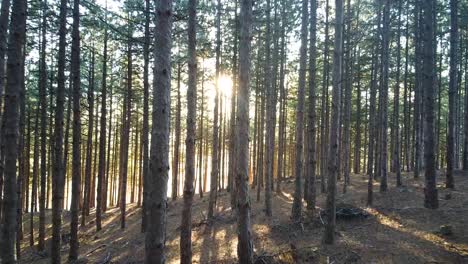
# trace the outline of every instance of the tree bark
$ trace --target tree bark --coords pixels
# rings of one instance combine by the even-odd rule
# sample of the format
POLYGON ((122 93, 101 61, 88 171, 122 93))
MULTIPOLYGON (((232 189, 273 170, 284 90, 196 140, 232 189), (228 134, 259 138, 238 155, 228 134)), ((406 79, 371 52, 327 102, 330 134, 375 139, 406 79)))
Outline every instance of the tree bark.
POLYGON ((168 158, 169 152, 170 103, 171 61, 171 52, 172 6, 172 0, 161 0, 156 2, 156 13, 157 11, 155 32, 154 53, 155 57, 153 79, 153 124, 151 145, 150 166, 148 181, 148 194, 147 205, 148 223, 152 224, 147 226, 145 247, 146 251, 145 256, 145 263, 149 264, 154 263, 165 263, 165 246, 166 236, 165 232, 166 222, 167 198, 167 186, 169 166, 169 162, 168 158))
POLYGON ((435 68, 434 43, 433 13, 435 6, 435 0, 428 0, 426 1, 421 1, 422 9, 423 13, 422 17, 423 21, 422 33, 423 39, 423 47, 422 84, 425 89, 424 107, 425 113, 424 151, 425 163, 425 185, 424 192, 425 196, 424 201, 424 206, 427 208, 434 209, 438 208, 438 193, 436 183, 435 150, 435 75, 434 66, 435 68))
POLYGON ((317 0, 311 0, 310 11, 310 40, 309 77, 309 87, 308 130, 308 166, 308 175, 305 176, 309 178, 308 189, 308 196, 305 198, 307 202, 307 209, 309 218, 312 219, 315 213, 316 195, 316 187, 315 183, 316 171, 316 148, 315 144, 316 132, 316 69, 317 49, 316 45, 317 21, 317 0))
POLYGON ((296 149, 295 172, 295 186, 293 203, 292 208, 292 220, 295 224, 301 222, 302 212, 302 184, 303 162, 303 146, 304 142, 303 138, 304 122, 304 103, 307 66, 307 55, 308 25, 309 21, 308 2, 307 0, 302 0, 302 6, 301 39, 300 55, 299 78, 299 82, 297 98, 298 98, 296 113, 296 129, 295 133, 296 137, 296 149))
POLYGON ((183 198, 184 202, 182 213, 180 240, 181 264, 188 264, 192 263, 192 245, 191 241, 192 225, 192 207, 194 192, 195 164, 196 117, 197 91, 197 76, 196 39, 196 16, 197 0, 189 0, 188 7, 189 18, 188 23, 188 79, 187 102, 187 127, 186 150, 185 177, 183 198))
POLYGON ((54 136, 54 153, 52 189, 52 233, 51 256, 51 261, 53 264, 57 264, 61 263, 61 237, 62 217, 64 194, 64 187, 65 179, 63 153, 64 119, 65 82, 66 52, 66 26, 67 4, 67 0, 61 0, 60 5, 59 28, 59 40, 58 63, 58 76, 56 104, 54 136))
POLYGON ((80 4, 80 0, 74 0, 73 5, 72 45, 71 72, 73 87, 73 123, 72 164, 72 194, 70 210, 71 211, 70 236, 70 241, 69 260, 76 260, 78 257, 79 242, 78 235, 78 230, 79 206, 81 183, 81 115, 80 104, 81 83, 80 70, 80 33, 79 29, 80 21, 80 13, 79 8, 80 4))
POLYGON ((336 206, 336 179, 339 172, 337 163, 338 159, 338 155, 339 143, 338 138, 340 119, 341 90, 342 66, 342 52, 343 2, 342 0, 335 0, 336 13, 335 24, 335 34, 333 64, 333 84, 332 119, 330 131, 330 141, 328 161, 328 189, 326 201, 327 222, 325 226, 324 239, 324 244, 334 244, 335 240, 336 214, 335 216, 336 206))
POLYGON ((46 203, 47 159, 47 147, 46 143, 47 137, 46 130, 47 132, 47 106, 46 93, 47 81, 46 50, 47 40, 46 36, 47 24, 47 14, 48 10, 46 1, 42 2, 43 6, 43 10, 41 28, 41 50, 40 61, 39 86, 40 116, 41 129, 40 130, 41 139, 40 144, 40 185, 39 208, 39 231, 38 250, 41 251, 45 250, 45 213, 46 203))
POLYGON ((244 263, 249 264, 253 263, 253 246, 250 223, 250 216, 249 181, 248 165, 249 157, 249 125, 250 67, 251 40, 252 22, 253 18, 252 13, 252 0, 241 0, 240 22, 239 77, 239 81, 237 107, 237 111, 236 115, 237 119, 236 133, 238 137, 237 165, 236 189, 237 191, 237 203, 239 214, 237 219, 238 235, 238 244, 237 251, 239 263, 244 263))
POLYGON ((219 172, 218 167, 219 160, 218 159, 219 137, 218 115, 219 109, 219 89, 220 67, 221 43, 221 24, 220 20, 221 14, 221 1, 217 0, 217 4, 216 31, 216 64, 215 75, 216 80, 214 109, 213 116, 214 114, 213 129, 212 156, 211 168, 210 189, 210 194, 208 212, 208 219, 212 220, 214 216, 215 207, 217 194, 217 188, 218 176, 219 172))
POLYGON ((458 86, 458 50, 459 46, 458 42, 459 38, 458 27, 458 0, 450 0, 450 17, 451 21, 450 34, 450 60, 449 83, 449 104, 447 140, 447 153, 446 188, 454 188, 454 183, 453 170, 455 166, 455 118, 456 114, 455 103, 458 86))

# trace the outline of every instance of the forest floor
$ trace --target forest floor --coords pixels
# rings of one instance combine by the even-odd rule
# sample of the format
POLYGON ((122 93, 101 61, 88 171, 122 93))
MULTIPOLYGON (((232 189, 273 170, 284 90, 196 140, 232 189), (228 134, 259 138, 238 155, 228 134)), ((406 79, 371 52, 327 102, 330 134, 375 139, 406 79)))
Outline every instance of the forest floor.
MULTIPOLYGON (((414 180, 411 174, 403 174, 404 187, 396 188, 394 175, 389 175, 389 190, 385 193, 379 193, 378 182, 374 187, 374 207, 366 208, 367 192, 367 178, 362 175, 351 175, 352 183, 346 194, 342 194, 342 184, 338 186, 337 203, 345 203, 363 209, 369 216, 337 221, 337 243, 333 246, 321 245, 322 234, 324 229, 320 216, 312 221, 306 222, 301 226, 291 224, 290 215, 294 182, 291 178, 282 183, 283 195, 273 195, 273 217, 265 217, 264 210, 263 192, 260 203, 256 199, 256 190, 251 190, 253 242, 257 263, 447 263, 468 263, 468 174, 460 172, 455 173, 456 190, 448 190, 444 188, 444 173, 440 171, 438 181, 440 209, 432 210, 423 208, 423 193, 424 177, 414 180)), ((143 263, 144 253, 144 235, 140 232, 141 220, 141 209, 129 204, 127 212, 127 226, 124 231, 120 229, 120 211, 116 208, 112 208, 104 215, 103 230, 96 234, 92 213, 86 226, 80 229, 80 263, 143 263)), ((217 216, 213 224, 207 225, 205 219, 208 202, 207 193, 201 200, 197 194, 194 202, 193 213, 193 263, 235 263, 237 242, 236 221, 230 210, 229 194, 223 190, 219 195, 217 216)), ((183 200, 169 202, 167 225, 167 263, 179 263, 179 234, 180 216, 183 200)), ((48 257, 29 248, 29 214, 25 214, 22 263, 49 263, 48 257)), ((319 194, 317 198, 318 210, 323 210, 326 194, 319 194)), ((62 252, 64 263, 68 252, 68 245, 64 243, 62 252)), ((66 211, 63 230, 68 230, 69 215, 66 211)), ((46 219, 50 224, 50 211, 46 219)), ((49 224, 47 231, 50 236, 51 231, 49 224)), ((38 214, 33 218, 38 222, 38 214)))

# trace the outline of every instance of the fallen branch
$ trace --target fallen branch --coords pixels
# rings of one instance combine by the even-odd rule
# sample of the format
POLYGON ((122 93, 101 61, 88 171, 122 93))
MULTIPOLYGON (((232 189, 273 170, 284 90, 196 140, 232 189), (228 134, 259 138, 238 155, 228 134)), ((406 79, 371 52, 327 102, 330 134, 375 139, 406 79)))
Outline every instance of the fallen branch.
POLYGON ((98 250, 102 248, 108 247, 107 246, 107 244, 103 244, 99 246, 86 253, 85 256, 88 256, 98 250))

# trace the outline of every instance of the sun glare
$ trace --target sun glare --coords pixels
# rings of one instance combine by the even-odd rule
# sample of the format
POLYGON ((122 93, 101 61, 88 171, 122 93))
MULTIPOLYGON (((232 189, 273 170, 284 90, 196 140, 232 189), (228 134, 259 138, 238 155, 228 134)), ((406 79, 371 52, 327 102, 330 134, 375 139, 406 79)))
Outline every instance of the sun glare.
POLYGON ((232 78, 230 76, 226 75, 221 75, 219 78, 218 82, 219 88, 220 93, 227 96, 231 95, 233 84, 232 78))

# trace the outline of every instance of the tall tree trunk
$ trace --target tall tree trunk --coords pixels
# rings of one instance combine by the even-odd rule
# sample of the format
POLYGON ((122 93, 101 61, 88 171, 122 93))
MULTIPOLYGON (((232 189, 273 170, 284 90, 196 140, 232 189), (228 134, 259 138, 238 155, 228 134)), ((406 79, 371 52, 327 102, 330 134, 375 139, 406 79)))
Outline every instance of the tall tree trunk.
POLYGON ((239 80, 237 108, 237 114, 236 112, 237 122, 236 131, 238 147, 237 158, 237 175, 236 180, 237 200, 239 215, 237 219, 238 225, 238 244, 237 251, 239 263, 244 263, 249 264, 253 263, 253 245, 250 226, 250 210, 248 165, 249 157, 249 99, 250 93, 249 89, 250 85, 250 55, 251 49, 252 13, 252 0, 241 0, 240 21, 239 80))
POLYGON ((344 40, 342 41, 346 43, 344 70, 346 74, 344 82, 344 86, 342 89, 344 93, 342 113, 343 123, 342 128, 343 132, 342 149, 344 150, 343 155, 343 172, 344 176, 343 193, 346 193, 347 187, 350 182, 350 170, 351 148, 351 110, 352 112, 351 104, 352 98, 353 76, 353 64, 351 56, 352 51, 351 36, 351 22, 352 18, 351 9, 351 1, 347 0, 346 28, 346 32, 344 40))
POLYGON ((322 86, 321 109, 322 113, 321 114, 321 145, 320 156, 321 160, 320 162, 321 192, 324 193, 326 192, 326 178, 328 149, 327 148, 329 137, 329 110, 328 97, 329 75, 329 37, 329 0, 326 0, 325 11, 325 28, 324 55, 323 62, 324 60, 322 79, 322 86))
MULTIPOLYGON (((36 133, 34 137, 33 156, 33 166, 32 177, 31 196, 31 200, 30 223, 30 246, 33 247, 34 245, 34 213, 37 212, 37 185, 38 179, 39 157, 39 133, 36 133)), ((34 131, 38 130, 39 116, 37 113, 35 119, 34 131)), ((35 112, 38 113, 39 103, 35 112)))
POLYGON ((181 85, 181 64, 182 63, 178 62, 177 67, 177 95, 175 126, 175 135, 174 150, 173 148, 174 154, 172 168, 172 200, 177 200, 179 185, 178 187, 179 180, 178 182, 180 155, 180 148, 181 126, 181 91, 180 93, 181 85))
POLYGON ((161 0, 156 2, 156 12, 161 15, 156 16, 155 40, 154 45, 154 55, 155 55, 153 79, 153 124, 151 145, 150 168, 148 180, 148 190, 147 205, 148 223, 152 224, 147 226, 146 234, 145 253, 145 263, 165 263, 165 244, 166 236, 165 232, 166 222, 167 194, 167 186, 169 166, 169 162, 168 158, 169 152, 170 103, 171 61, 171 52, 172 6, 172 0, 161 0))
POLYGON ((70 236, 70 241, 69 260, 76 260, 78 257, 79 242, 78 235, 78 230, 79 206, 81 183, 81 116, 80 103, 81 83, 80 72, 80 34, 79 30, 80 20, 80 11, 79 13, 80 0, 74 0, 73 5, 72 45, 71 71, 73 86, 73 123, 72 164, 72 194, 70 210, 71 211, 70 236))
POLYGON ((302 184, 303 162, 303 146, 304 142, 303 138, 304 122, 304 102, 306 81, 307 63, 307 55, 308 25, 309 21, 308 2, 307 0, 302 0, 302 11, 301 34, 300 60, 299 73, 299 82, 297 98, 298 98, 296 113, 296 129, 295 133, 296 139, 296 145, 295 176, 295 183, 294 198, 292 208, 292 221, 295 223, 301 222, 302 212, 302 184))
POLYGON ((219 131, 218 123, 219 101, 219 89, 220 67, 221 43, 221 0, 217 0, 217 4, 216 31, 216 63, 215 76, 216 80, 215 89, 216 90, 215 95, 214 112, 213 131, 212 154, 211 170, 210 187, 210 194, 208 212, 208 219, 212 219, 214 215, 216 201, 217 195, 217 186, 219 170, 218 169, 218 165, 219 131))
POLYGON ((286 19, 286 6, 284 2, 282 5, 281 14, 282 28, 281 26, 280 63, 280 78, 279 82, 280 98, 279 97, 280 105, 279 136, 278 150, 277 169, 276 193, 281 195, 281 181, 285 176, 283 173, 283 169, 286 165, 284 160, 285 154, 285 129, 286 125, 284 112, 285 104, 285 69, 286 54, 285 50, 286 28, 287 23, 286 19))
POLYGON ((81 220, 81 226, 85 226, 86 222, 86 216, 89 216, 90 207, 91 203, 91 192, 92 186, 91 182, 92 166, 93 144, 94 115, 94 73, 95 75, 94 66, 95 60, 94 49, 91 56, 91 63, 89 72, 88 93, 88 126, 87 137, 85 169, 85 177, 84 196, 82 213, 81 220))
POLYGON ((456 95, 458 87, 458 50, 459 46, 458 41, 459 41, 458 24, 458 0, 450 0, 450 16, 451 20, 450 35, 450 61, 449 84, 449 93, 448 91, 449 99, 448 127, 447 138, 447 153, 446 188, 454 188, 454 183, 453 170, 456 162, 455 159, 455 119, 456 113, 455 105, 456 95))
POLYGON ((148 137, 149 129, 149 55, 150 33, 149 29, 150 25, 150 0, 145 0, 145 38, 143 50, 144 61, 143 84, 143 129, 142 134, 143 168, 143 192, 142 215, 142 231, 146 231, 147 221, 147 213, 146 209, 147 197, 147 193, 146 191, 148 186, 147 184, 149 165, 149 135, 148 137))
POLYGON ((381 171, 380 176, 380 191, 383 192, 387 191, 388 187, 387 182, 388 147, 387 140, 388 136, 387 132, 388 122, 388 98, 389 76, 389 61, 390 17, 390 0, 385 0, 385 2, 382 2, 383 8, 383 20, 382 43, 382 77, 381 90, 379 96, 381 100, 381 105, 379 105, 380 111, 381 124, 380 147, 380 166, 379 170, 381 171))
POLYGON ((265 75, 266 97, 267 103, 266 109, 267 109, 265 143, 266 141, 265 179, 265 212, 266 216, 272 216, 271 185, 273 174, 274 148, 275 139, 274 128, 275 124, 273 119, 276 115, 276 107, 274 98, 275 88, 272 79, 271 42, 271 0, 266 0, 266 32, 265 51, 266 55, 265 62, 265 75))
POLYGON ((316 37, 317 29, 317 0, 311 0, 310 11, 310 40, 309 77, 309 86, 308 129, 308 159, 307 163, 308 169, 308 175, 304 176, 309 179, 308 188, 308 196, 306 196, 308 216, 312 219, 315 213, 316 195, 316 187, 315 183, 316 171, 316 149, 315 145, 316 131, 316 66, 317 52, 316 43, 317 35, 316 37))
POLYGON ((401 187, 402 183, 401 177, 400 158, 400 135, 399 131, 400 127, 399 119, 400 87, 400 78, 401 56, 401 20, 402 0, 398 0, 398 15, 397 38, 397 59, 396 82, 394 90, 394 98, 393 127, 393 134, 393 143, 391 144, 393 148, 393 155, 392 159, 393 169, 396 174, 396 185, 401 187))
MULTIPOLYGON (((101 223, 102 213, 104 207, 103 200, 105 204, 105 201, 103 198, 104 192, 108 192, 106 188, 103 188, 104 182, 106 176, 106 127, 107 109, 106 105, 107 95, 107 61, 108 57, 107 52, 108 32, 106 27, 104 34, 104 45, 102 67, 102 74, 101 107, 100 127, 99 144, 99 156, 97 192, 96 220, 96 231, 100 231, 102 227, 101 223)), ((107 18, 107 12, 106 15, 107 18)), ((110 142, 110 136, 109 139, 110 142)))
POLYGON ((17 178, 17 169, 18 145, 19 107, 20 92, 22 85, 24 71, 22 62, 24 54, 24 47, 26 27, 26 10, 27 6, 26 1, 18 0, 13 2, 12 12, 9 32, 7 68, 6 69, 7 83, 5 91, 5 97, 4 118, 2 123, 5 139, 4 187, 3 213, 1 219, 1 224, 2 250, 0 250, 0 257, 4 263, 8 264, 12 263, 16 263, 15 251, 17 196, 16 190, 17 178))
POLYGON ((333 64, 333 91, 332 114, 330 133, 330 141, 328 163, 328 189, 326 203, 327 221, 324 234, 324 242, 327 244, 333 244, 335 241, 335 235, 336 217, 335 213, 336 209, 336 203, 335 199, 336 193, 336 181, 339 165, 337 165, 339 144, 338 138, 340 119, 341 90, 342 66, 342 53, 343 21, 343 0, 335 0, 336 13, 335 34, 333 64))
POLYGON ((131 123, 131 112, 132 90, 132 76, 133 72, 132 57, 132 45, 131 34, 129 31, 129 35, 127 51, 127 60, 128 64, 127 69, 127 84, 124 101, 123 118, 122 134, 121 145, 121 163, 120 178, 121 182, 120 197, 120 208, 121 214, 120 219, 121 225, 121 229, 124 229, 126 225, 126 219, 125 215, 126 211, 127 189, 128 168, 130 127, 131 123))
POLYGON ((46 50, 47 40, 46 36, 47 24, 47 14, 48 10, 46 1, 42 1, 43 6, 43 10, 41 28, 41 53, 40 58, 39 89, 40 113, 40 127, 41 125, 40 133, 41 137, 40 148, 40 185, 39 208, 39 233, 38 250, 41 251, 45 250, 45 218, 46 198, 47 156, 46 158, 47 150, 46 142, 47 138, 46 132, 47 126, 47 108, 46 93, 47 81, 46 50))
POLYGON ((422 9, 423 12, 422 19, 424 25, 422 29, 423 43, 423 47, 422 84, 425 89, 425 99, 424 101, 425 117, 424 148, 425 166, 425 182, 424 195, 425 193, 424 206, 427 208, 434 209, 438 208, 438 195, 436 183, 435 150, 435 73, 434 69, 435 65, 434 42, 433 13, 435 6, 435 0, 428 0, 426 1, 421 1, 422 9))
POLYGON ((197 88, 197 69, 196 46, 196 14, 197 0, 189 0, 188 7, 189 18, 188 23, 188 75, 189 75, 187 95, 187 127, 186 150, 185 176, 184 183, 184 193, 183 191, 184 204, 182 212, 180 240, 181 263, 186 264, 192 263, 192 246, 191 242, 192 224, 192 207, 194 192, 195 164, 195 148, 196 126, 196 120, 197 88))
POLYGON ((60 5, 59 28, 58 74, 58 76, 55 118, 54 139, 54 155, 52 189, 52 231, 51 258, 52 264, 57 264, 61 263, 61 239, 62 217, 64 193, 64 187, 65 179, 63 153, 63 141, 64 127, 63 129, 64 115, 65 85, 66 49, 66 26, 67 4, 67 0, 61 0, 60 5))

